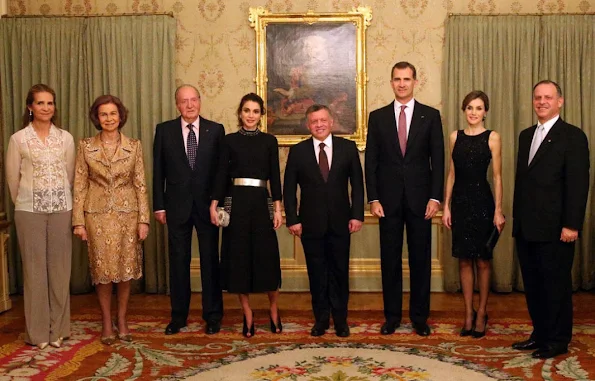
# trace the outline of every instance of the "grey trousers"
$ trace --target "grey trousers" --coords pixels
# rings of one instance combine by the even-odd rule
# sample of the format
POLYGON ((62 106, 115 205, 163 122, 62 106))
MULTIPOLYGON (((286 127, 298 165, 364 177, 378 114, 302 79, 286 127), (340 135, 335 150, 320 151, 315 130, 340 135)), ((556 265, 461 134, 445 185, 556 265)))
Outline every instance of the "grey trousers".
POLYGON ((70 337, 70 297, 69 286, 71 271, 72 245, 71 220, 72 211, 56 213, 35 213, 17 210, 14 215, 23 268, 24 284, 24 310, 26 326, 26 342, 35 345, 45 342, 56 341, 59 337, 70 337))

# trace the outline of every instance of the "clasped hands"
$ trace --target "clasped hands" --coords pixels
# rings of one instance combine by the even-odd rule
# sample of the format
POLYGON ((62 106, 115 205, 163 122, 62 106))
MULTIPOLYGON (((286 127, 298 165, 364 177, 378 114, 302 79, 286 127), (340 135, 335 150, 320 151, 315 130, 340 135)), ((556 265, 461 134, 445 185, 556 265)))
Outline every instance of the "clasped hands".
MULTIPOLYGON (((77 236, 83 241, 87 241, 88 240, 88 236, 85 225, 78 225, 74 227, 73 234, 77 236)), ((149 225, 144 223, 139 223, 138 226, 138 240, 143 241, 147 238, 149 230, 149 225)))
MULTIPOLYGON (((218 211, 217 210, 218 203, 213 201, 209 209, 210 215, 210 220, 212 224, 216 226, 220 226, 218 217, 217 216, 218 211)), ((283 221, 282 214, 281 210, 275 210, 273 216, 273 228, 276 230, 281 226, 283 221)))
MULTIPOLYGON (((426 210, 424 216, 426 220, 433 218, 436 215, 440 208, 440 203, 434 200, 429 200, 426 206, 426 210)), ((384 211, 382 206, 379 201, 374 201, 370 203, 371 214, 379 218, 385 217, 384 211)))
MULTIPOLYGON (((357 232, 362 229, 363 223, 363 222, 359 220, 355 219, 351 219, 348 224, 349 232, 349 233, 353 233, 357 232)), ((299 223, 287 227, 291 235, 297 236, 298 238, 301 237, 302 233, 302 225, 303 224, 299 223)))

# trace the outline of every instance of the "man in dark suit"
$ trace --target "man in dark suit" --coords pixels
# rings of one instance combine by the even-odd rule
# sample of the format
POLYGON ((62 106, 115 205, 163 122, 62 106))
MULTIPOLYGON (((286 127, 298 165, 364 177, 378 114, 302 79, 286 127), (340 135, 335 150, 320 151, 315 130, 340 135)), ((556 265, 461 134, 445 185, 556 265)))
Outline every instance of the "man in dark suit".
POLYGON ((222 125, 199 116, 201 103, 199 91, 191 85, 182 85, 176 91, 175 98, 180 117, 157 125, 154 142, 153 183, 153 202, 154 214, 157 221, 168 226, 169 267, 170 282, 171 320, 165 331, 166 335, 174 334, 187 325, 191 294, 190 283, 190 272, 192 229, 196 228, 199 244, 202 291, 203 318, 206 322, 206 334, 213 334, 219 332, 223 311, 222 293, 219 277, 219 228, 210 222, 209 208, 211 200, 211 191, 218 163, 221 146, 225 132, 222 125))
POLYGON ((533 358, 550 358, 567 352, 572 333, 572 288, 571 271, 573 262, 575 242, 583 225, 589 185, 589 153, 587 137, 582 130, 563 121, 559 114, 564 101, 559 84, 545 79, 533 87, 533 107, 538 119, 538 124, 524 130, 520 133, 516 175, 513 211, 513 230, 525 288, 526 301, 533 325, 533 331, 529 339, 512 344, 514 349, 533 350, 533 358))
POLYGON ((347 337, 350 333, 347 321, 347 311, 349 292, 349 264, 350 234, 360 231, 364 217, 364 202, 363 175, 358 152, 354 142, 332 135, 333 119, 327 106, 314 104, 306 110, 307 126, 313 136, 299 143, 290 149, 284 177, 284 195, 287 226, 291 234, 301 238, 306 258, 315 323, 311 331, 311 336, 322 336, 329 327, 330 314, 332 314, 336 336, 347 337), (301 190, 299 213, 296 195, 298 184, 301 190), (351 187, 351 200, 349 193, 349 183, 351 187))
POLYGON ((381 328, 381 334, 392 334, 400 325, 402 314, 402 256, 403 232, 406 225, 409 252, 410 282, 410 318, 417 335, 426 336, 431 333, 427 322, 430 306, 431 254, 431 220, 438 212, 443 195, 444 163, 444 149, 442 125, 439 111, 416 101, 412 94, 417 83, 415 66, 407 62, 398 62, 391 70, 391 84, 396 99, 388 105, 372 112, 369 117, 367 141, 365 156, 365 172, 368 198, 372 214, 379 217, 381 266, 385 322, 381 328))

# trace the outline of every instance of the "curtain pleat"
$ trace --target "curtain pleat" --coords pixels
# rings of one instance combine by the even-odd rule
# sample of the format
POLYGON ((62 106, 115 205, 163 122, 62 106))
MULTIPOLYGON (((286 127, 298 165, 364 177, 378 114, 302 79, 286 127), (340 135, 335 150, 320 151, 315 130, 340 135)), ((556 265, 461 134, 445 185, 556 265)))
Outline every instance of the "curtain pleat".
MULTIPOLYGON (((149 199, 152 199, 152 145, 155 125, 159 122, 175 117, 174 93, 175 89, 175 45, 176 21, 172 17, 161 15, 138 16, 98 17, 14 18, 0 19, 0 89, 2 93, 3 138, 6 143, 10 136, 20 128, 26 94, 29 88, 36 83, 44 83, 56 90, 58 115, 62 127, 71 132, 77 142, 82 138, 95 135, 97 131, 88 119, 89 107, 96 97, 103 94, 111 94, 119 97, 129 111, 128 120, 122 131, 125 135, 142 140, 149 199)), ((164 294, 167 290, 167 255, 163 226, 159 228, 152 219, 149 237, 144 243, 144 277, 133 285, 133 290, 164 294)), ((91 287, 86 246, 78 238, 73 237, 71 293, 89 292, 91 287)), ((9 249, 10 292, 22 292, 22 272, 17 240, 12 238, 9 249)), ((5 188, 4 195, 4 210, 11 221, 14 207, 5 188)), ((9 235, 16 237, 13 226, 9 235)))
MULTIPOLYGON (((448 18, 446 28, 442 85, 445 125, 445 134, 465 127, 465 118, 460 106, 465 94, 477 89, 485 91, 490 99, 490 107, 485 124, 486 128, 498 131, 502 138, 503 209, 508 221, 494 253, 492 277, 492 286, 495 291, 508 292, 514 289, 523 289, 522 280, 511 233, 512 223, 512 206, 519 133, 537 122, 532 109, 532 86, 540 80, 548 78, 559 83, 564 93, 565 101, 561 117, 585 130, 592 148, 595 128, 595 119, 592 109, 595 93, 595 52, 593 44, 595 28, 595 15, 518 16, 469 16, 455 15, 448 18)), ((593 289, 595 279, 595 256, 592 252, 594 235, 591 215, 595 210, 595 206, 590 196, 584 228, 576 254, 573 271, 573 288, 593 289)), ((445 254, 442 259, 445 273, 445 290, 456 291, 460 288, 457 260, 451 256, 451 235, 447 233, 443 242, 445 254)), ((590 165, 593 169, 594 157, 592 153, 590 165)), ((487 178, 491 180, 491 170, 487 178)))

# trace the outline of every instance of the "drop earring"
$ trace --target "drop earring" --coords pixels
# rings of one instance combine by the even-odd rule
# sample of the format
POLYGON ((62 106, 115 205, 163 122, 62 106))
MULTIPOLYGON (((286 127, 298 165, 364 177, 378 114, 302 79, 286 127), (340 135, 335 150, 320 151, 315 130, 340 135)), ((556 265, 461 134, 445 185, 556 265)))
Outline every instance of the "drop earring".
POLYGON ((33 120, 33 114, 31 110, 29 110, 29 116, 30 120, 33 120))

